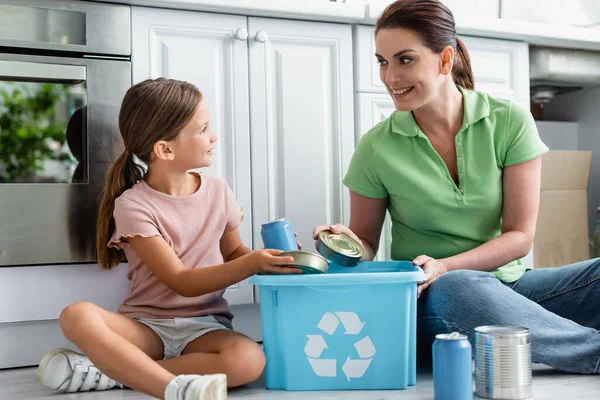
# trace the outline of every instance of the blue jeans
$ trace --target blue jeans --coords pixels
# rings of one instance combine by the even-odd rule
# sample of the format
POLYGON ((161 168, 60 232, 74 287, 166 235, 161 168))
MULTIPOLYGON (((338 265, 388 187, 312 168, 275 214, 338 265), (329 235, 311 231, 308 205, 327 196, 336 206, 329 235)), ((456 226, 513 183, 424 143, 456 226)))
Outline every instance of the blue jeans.
POLYGON ((419 363, 430 362, 432 345, 436 334, 456 331, 466 334, 473 346, 475 327, 485 325, 512 325, 530 328, 532 361, 545 364, 564 371, 586 374, 600 374, 600 259, 594 259, 558 268, 528 270, 517 282, 501 283, 492 273, 468 270, 457 270, 444 274, 428 288, 417 302, 417 342, 419 363))

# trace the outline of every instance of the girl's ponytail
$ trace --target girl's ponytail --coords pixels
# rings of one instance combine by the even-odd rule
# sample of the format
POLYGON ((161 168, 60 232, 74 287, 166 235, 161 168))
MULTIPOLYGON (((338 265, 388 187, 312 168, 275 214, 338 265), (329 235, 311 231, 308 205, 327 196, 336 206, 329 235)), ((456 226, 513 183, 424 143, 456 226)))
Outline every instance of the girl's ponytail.
POLYGON ((126 150, 116 160, 107 173, 105 189, 99 208, 96 236, 96 244, 98 263, 102 269, 110 269, 117 265, 124 257, 123 251, 115 248, 109 248, 107 244, 115 229, 113 214, 116 199, 126 190, 130 188, 139 180, 143 178, 144 171, 141 166, 137 165, 133 159, 133 155, 126 150))

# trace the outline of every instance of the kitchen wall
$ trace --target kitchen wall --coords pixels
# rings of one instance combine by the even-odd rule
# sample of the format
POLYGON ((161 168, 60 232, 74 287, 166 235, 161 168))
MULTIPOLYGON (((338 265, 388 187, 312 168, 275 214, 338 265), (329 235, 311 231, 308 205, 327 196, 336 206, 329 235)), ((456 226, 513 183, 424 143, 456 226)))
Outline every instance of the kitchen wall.
POLYGON ((547 104, 544 109, 544 119, 548 121, 577 121, 576 139, 573 138, 574 133, 572 129, 564 129, 560 132, 551 133, 555 142, 560 139, 561 145, 573 146, 573 142, 576 141, 578 150, 592 150, 591 170, 588 188, 588 221, 589 235, 593 235, 596 222, 596 209, 600 204, 600 86, 557 96, 554 100, 547 104))

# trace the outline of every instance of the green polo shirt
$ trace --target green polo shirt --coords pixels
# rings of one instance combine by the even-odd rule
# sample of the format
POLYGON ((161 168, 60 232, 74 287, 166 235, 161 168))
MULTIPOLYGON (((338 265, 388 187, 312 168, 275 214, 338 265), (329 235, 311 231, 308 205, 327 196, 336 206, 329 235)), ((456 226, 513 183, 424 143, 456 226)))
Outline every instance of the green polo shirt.
MULTIPOLYGON (((460 185, 455 184, 444 162, 417 124, 411 112, 396 111, 387 119, 374 127, 362 137, 353 155, 344 183, 352 191, 371 198, 389 198, 388 207, 392 222, 392 259, 409 261, 422 253, 439 259, 465 252, 477 247, 501 234, 503 194, 502 175, 504 167, 522 163, 540 156, 548 150, 541 140, 530 112, 512 102, 458 87, 464 96, 464 123, 455 138, 455 145, 460 185)), ((522 276, 527 268, 519 259, 493 271, 496 277, 505 282, 513 282, 522 276)))

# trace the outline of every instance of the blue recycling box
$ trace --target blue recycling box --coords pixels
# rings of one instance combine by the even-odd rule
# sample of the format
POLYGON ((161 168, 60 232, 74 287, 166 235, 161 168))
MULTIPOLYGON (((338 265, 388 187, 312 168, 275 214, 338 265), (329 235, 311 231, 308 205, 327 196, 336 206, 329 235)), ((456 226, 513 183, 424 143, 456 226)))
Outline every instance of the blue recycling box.
POLYGON ((370 390, 403 389, 416 384, 416 300, 417 282, 425 279, 424 271, 407 261, 385 261, 381 262, 363 262, 352 268, 330 264, 329 273, 321 275, 255 275, 249 281, 259 287, 264 349, 267 357, 266 372, 266 388, 300 391, 327 390, 370 390))

